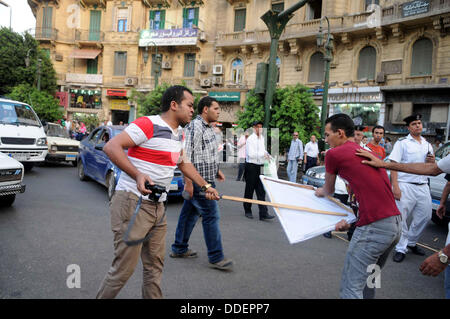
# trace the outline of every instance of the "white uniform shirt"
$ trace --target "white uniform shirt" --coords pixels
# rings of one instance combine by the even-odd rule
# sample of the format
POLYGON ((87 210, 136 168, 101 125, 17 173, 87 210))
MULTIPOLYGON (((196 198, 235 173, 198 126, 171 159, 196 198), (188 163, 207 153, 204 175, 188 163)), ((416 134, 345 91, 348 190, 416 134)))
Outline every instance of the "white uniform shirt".
POLYGON ((318 142, 314 143, 310 141, 310 142, 307 143, 304 150, 304 154, 305 152, 307 156, 315 158, 318 156, 319 151, 318 146, 318 142))
MULTIPOLYGON (((398 140, 395 144, 391 153, 389 156, 389 159, 398 163, 424 163, 428 152, 433 154, 433 150, 431 144, 426 141, 426 139, 421 136, 421 144, 417 141, 409 134, 406 138, 398 140)), ((398 182, 415 183, 428 183, 428 178, 422 175, 418 175, 400 172, 398 172, 398 182)))
POLYGON ((264 163, 264 157, 267 153, 265 149, 265 144, 263 136, 261 134, 259 137, 254 133, 248 137, 246 144, 246 162, 255 164, 259 165, 263 165, 264 163))
MULTIPOLYGON (((448 154, 447 156, 437 162, 437 165, 444 173, 449 174, 450 174, 450 157, 448 154)), ((450 232, 449 232, 447 238, 445 246, 450 244, 450 232)), ((449 229, 450 231, 450 222, 449 224, 449 229)))

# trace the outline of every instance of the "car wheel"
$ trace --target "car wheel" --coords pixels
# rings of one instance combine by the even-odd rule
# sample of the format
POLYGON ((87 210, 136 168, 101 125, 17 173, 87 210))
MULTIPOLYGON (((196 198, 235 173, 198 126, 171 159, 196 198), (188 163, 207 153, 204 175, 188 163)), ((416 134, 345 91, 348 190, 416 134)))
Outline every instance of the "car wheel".
POLYGON ((12 205, 15 200, 16 196, 16 194, 12 194, 14 195, 8 195, 0 197, 0 205, 4 207, 8 207, 12 205))
POLYGON ((33 163, 32 163, 27 162, 23 163, 25 171, 26 172, 30 172, 32 169, 34 165, 33 163))
POLYGON ((77 167, 77 161, 73 161, 71 162, 73 167, 77 167))
POLYGON ((80 160, 78 164, 78 174, 79 178, 81 181, 85 181, 87 180, 87 176, 85 174, 84 167, 82 161, 80 160))
POLYGON ((114 194, 115 190, 115 178, 113 172, 109 172, 106 179, 107 181, 108 199, 111 200, 114 194))

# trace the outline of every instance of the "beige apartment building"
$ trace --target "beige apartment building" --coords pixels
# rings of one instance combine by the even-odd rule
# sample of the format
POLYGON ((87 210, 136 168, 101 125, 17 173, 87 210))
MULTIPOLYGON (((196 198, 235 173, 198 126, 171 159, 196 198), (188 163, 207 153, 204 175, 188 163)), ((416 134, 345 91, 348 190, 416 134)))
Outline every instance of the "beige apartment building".
MULTIPOLYGON (((56 0, 50 1, 28 0, 37 20, 35 36, 49 53, 54 63, 61 91, 69 94, 68 113, 93 112, 103 119, 111 116, 114 122, 129 116, 130 106, 127 99, 132 88, 142 91, 152 90, 157 74, 159 83, 185 83, 198 92, 217 97, 222 105, 221 120, 226 128, 236 121, 236 112, 244 104, 246 91, 255 87, 257 64, 269 60, 270 34, 260 17, 268 10, 280 11, 296 4, 298 0, 133 0, 56 0), (154 63, 156 51, 162 55, 161 73, 155 74, 154 63), (80 90, 92 94, 80 99, 80 90), (93 108, 82 107, 89 100, 93 108)), ((413 112, 422 112, 428 135, 441 134, 448 124, 450 101, 450 0, 313 0, 294 13, 279 41, 277 64, 279 70, 278 85, 282 87, 299 83, 309 86, 319 106, 322 99, 325 49, 317 47, 316 40, 321 22, 326 35, 327 25, 324 17, 328 18, 333 38, 333 58, 331 62, 329 97, 328 101, 329 113, 346 112, 358 122, 369 127, 381 123, 393 134, 404 134, 401 119, 413 112)))

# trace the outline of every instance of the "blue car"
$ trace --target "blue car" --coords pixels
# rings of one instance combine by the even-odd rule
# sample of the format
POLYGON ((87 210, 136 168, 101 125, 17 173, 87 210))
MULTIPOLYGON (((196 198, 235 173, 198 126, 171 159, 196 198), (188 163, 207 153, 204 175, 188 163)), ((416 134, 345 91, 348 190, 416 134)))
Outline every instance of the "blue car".
MULTIPOLYGON (((108 198, 111 199, 113 195, 122 170, 112 163, 107 155, 103 151, 103 147, 107 141, 124 130, 125 126, 102 126, 95 129, 95 130, 80 142, 77 167, 78 167, 78 177, 83 181, 91 179, 107 187, 108 191, 108 198)), ((168 195, 171 196, 181 196, 184 188, 184 183, 182 173, 177 167, 175 170, 173 179, 171 183, 168 195)))

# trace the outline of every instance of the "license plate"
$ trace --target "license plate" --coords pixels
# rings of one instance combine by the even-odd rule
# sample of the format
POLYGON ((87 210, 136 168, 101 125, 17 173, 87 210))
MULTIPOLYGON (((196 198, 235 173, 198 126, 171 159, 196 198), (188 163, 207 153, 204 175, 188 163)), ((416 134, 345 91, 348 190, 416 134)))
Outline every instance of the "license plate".
POLYGON ((26 155, 22 154, 7 154, 11 157, 18 161, 25 161, 29 158, 26 155))
POLYGON ((178 183, 176 182, 172 182, 170 186, 170 190, 172 191, 174 190, 178 190, 178 183))
POLYGON ((76 155, 66 155, 66 161, 72 161, 76 160, 76 155))

